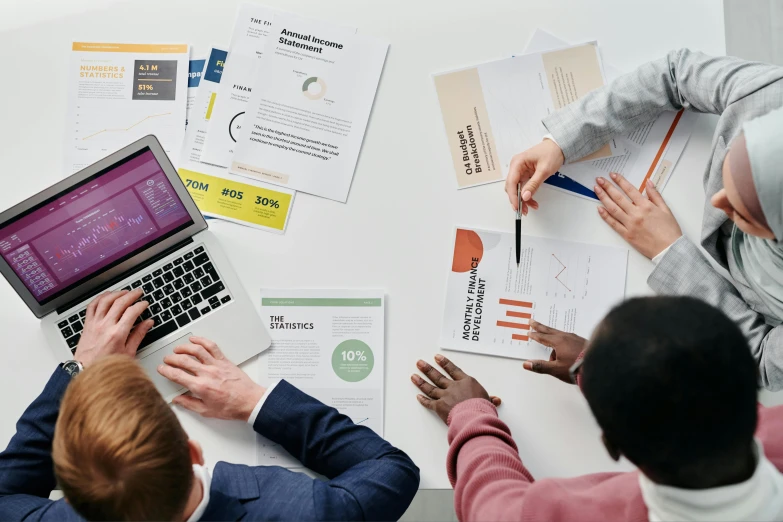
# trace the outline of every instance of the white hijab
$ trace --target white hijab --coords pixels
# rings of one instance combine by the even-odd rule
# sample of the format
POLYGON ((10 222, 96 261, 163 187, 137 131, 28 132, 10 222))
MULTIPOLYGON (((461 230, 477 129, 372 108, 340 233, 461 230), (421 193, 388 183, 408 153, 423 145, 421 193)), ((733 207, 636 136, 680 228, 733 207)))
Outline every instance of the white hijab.
POLYGON ((739 269, 749 285, 767 306, 771 313, 765 315, 767 323, 776 326, 783 323, 783 107, 745 123, 743 128, 752 177, 761 208, 768 225, 774 234, 775 240, 769 240, 746 234, 734 226, 731 243, 733 253, 739 269))

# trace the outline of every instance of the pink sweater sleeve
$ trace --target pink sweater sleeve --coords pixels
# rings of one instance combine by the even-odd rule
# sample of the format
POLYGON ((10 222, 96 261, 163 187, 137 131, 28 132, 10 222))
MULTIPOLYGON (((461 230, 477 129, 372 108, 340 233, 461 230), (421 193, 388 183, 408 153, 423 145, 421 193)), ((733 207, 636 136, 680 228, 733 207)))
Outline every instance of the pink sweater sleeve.
POLYGON ((758 408, 759 418, 756 432, 756 436, 763 444, 765 455, 779 471, 783 471, 783 439, 780 434, 783 433, 783 406, 769 407, 769 409, 759 404, 758 408))
POLYGON ((495 408, 489 401, 482 399, 471 399, 455 406, 449 416, 447 469, 449 478, 455 490, 455 506, 458 519, 473 521, 522 520, 526 493, 535 480, 523 465, 507 425, 499 419, 495 408))

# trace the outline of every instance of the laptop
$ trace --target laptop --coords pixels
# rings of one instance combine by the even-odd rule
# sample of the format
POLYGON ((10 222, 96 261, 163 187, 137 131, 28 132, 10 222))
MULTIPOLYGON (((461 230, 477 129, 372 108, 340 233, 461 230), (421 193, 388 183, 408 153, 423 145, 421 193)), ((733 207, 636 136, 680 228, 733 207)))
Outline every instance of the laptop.
POLYGON ((141 288, 150 305, 139 320, 153 318, 156 322, 143 341, 135 357, 167 401, 187 390, 159 375, 156 368, 173 349, 195 335, 216 341, 227 358, 238 365, 268 348, 272 342, 254 306, 217 241, 157 139, 148 135, 0 214, 0 271, 41 323, 47 340, 62 360, 72 359, 85 322, 86 306, 99 293, 110 290, 141 288))

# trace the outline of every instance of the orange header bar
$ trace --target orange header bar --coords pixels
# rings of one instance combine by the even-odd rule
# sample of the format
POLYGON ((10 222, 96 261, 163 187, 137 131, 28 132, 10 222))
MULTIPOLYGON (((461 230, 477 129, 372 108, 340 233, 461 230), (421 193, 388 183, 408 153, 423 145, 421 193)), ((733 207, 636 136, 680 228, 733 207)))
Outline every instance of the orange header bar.
POLYGON ((101 43, 73 42, 72 47, 72 51, 103 52, 122 52, 145 53, 188 53, 188 44, 133 44, 111 43, 101 43))
POLYGON ((639 188, 640 192, 644 193, 647 181, 653 173, 672 135, 675 130, 678 123, 683 114, 684 110, 680 110, 676 115, 659 149, 656 154, 650 167, 639 188))

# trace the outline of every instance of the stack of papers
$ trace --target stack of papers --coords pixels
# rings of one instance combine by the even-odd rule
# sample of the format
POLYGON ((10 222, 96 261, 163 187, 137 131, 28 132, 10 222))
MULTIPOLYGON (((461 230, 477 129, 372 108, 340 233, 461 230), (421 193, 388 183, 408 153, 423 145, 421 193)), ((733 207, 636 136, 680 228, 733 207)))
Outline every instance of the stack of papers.
POLYGON ((336 27, 286 14, 277 14, 272 25, 265 52, 258 60, 258 66, 244 121, 230 167, 232 172, 342 202, 346 201, 388 46, 374 39, 356 34, 355 29, 336 27))
POLYGON ((203 162, 227 168, 234 174, 344 202, 347 196, 388 47, 386 43, 358 34, 356 28, 337 26, 276 11, 253 4, 245 4, 239 10, 223 79, 219 85, 206 132, 207 138, 202 157, 203 162))
MULTIPOLYGON (((571 45, 539 29, 531 40, 524 54, 463 69, 434 75, 434 79, 458 187, 463 188, 505 180, 513 156, 539 143, 547 132, 540 120, 558 109, 578 100, 591 91, 607 84, 620 74, 617 69, 603 64, 597 42, 571 45)), ((577 162, 564 166, 558 174, 549 179, 547 183, 575 195, 597 199, 593 191, 596 177, 615 172, 621 173, 642 191, 647 179, 652 179, 661 190, 668 179, 688 140, 696 114, 667 112, 624 136, 616 136, 601 149, 577 162)))
POLYGON ((154 134, 179 170, 190 192, 204 214, 278 233, 285 231, 296 190, 339 201, 346 202, 389 44, 357 33, 357 29, 300 17, 256 4, 244 4, 239 7, 229 49, 213 48, 208 58, 190 61, 188 44, 146 44, 74 43, 71 62, 69 111, 67 124, 65 173, 69 175, 144 136, 154 134))
MULTIPOLYGON (((610 180, 609 172, 619 172, 643 193, 646 180, 650 178, 659 190, 663 190, 688 141, 698 115, 693 112, 672 112, 666 111, 657 118, 622 136, 615 137, 615 141, 624 149, 621 155, 605 160, 582 161, 564 166, 557 175, 548 180, 548 184, 574 194, 597 200, 597 197, 593 191, 598 175, 610 180)), ((535 32, 528 45, 525 52, 539 52, 568 46, 566 42, 540 29, 535 32)), ((606 77, 609 83, 622 74, 620 70, 604 62, 606 77)))
POLYGON ((227 55, 227 51, 216 48, 212 48, 201 75, 199 84, 192 101, 189 96, 189 106, 194 107, 189 113, 187 130, 181 156, 183 162, 193 162, 197 163, 201 161, 201 155, 206 139, 207 129, 216 98, 216 92, 221 79, 227 55), (191 118, 190 112, 193 112, 195 117, 191 118))
POLYGON ((200 58, 189 60, 188 85, 186 107, 186 128, 187 128, 191 115, 191 111, 194 105, 199 86, 206 62, 206 59, 200 58))
MULTIPOLYGON (((546 131, 541 122, 542 118, 605 84, 597 42, 590 43, 539 53, 533 53, 486 63, 473 67, 436 75, 434 79, 459 188, 463 188, 498 181, 505 179, 512 157, 539 142, 546 131)), ((594 158, 608 158, 618 153, 616 145, 611 143, 594 154, 594 158)))

